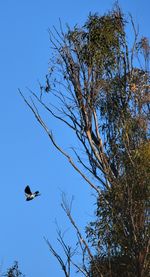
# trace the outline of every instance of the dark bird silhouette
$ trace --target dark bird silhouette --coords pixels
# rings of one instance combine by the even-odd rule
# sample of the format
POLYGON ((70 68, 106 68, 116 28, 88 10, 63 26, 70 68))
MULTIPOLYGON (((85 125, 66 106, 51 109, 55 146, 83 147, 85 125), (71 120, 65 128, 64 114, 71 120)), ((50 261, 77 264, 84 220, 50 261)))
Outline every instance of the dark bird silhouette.
POLYGON ((40 195, 39 191, 34 191, 36 192, 32 193, 30 187, 27 185, 24 191, 25 191, 26 201, 28 201, 32 200, 36 197, 40 195))

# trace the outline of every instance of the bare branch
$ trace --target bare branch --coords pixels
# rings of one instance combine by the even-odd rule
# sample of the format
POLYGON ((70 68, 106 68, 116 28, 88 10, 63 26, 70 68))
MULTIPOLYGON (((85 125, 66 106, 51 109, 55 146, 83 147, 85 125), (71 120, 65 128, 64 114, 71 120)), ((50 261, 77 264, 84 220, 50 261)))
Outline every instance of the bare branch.
POLYGON ((40 124, 44 129, 48 135, 51 141, 57 150, 63 154, 68 160, 69 162, 73 167, 83 178, 99 195, 100 193, 99 187, 98 189, 86 176, 76 165, 73 161, 71 157, 55 142, 52 132, 50 132, 48 128, 37 111, 31 106, 24 96, 20 90, 19 91, 23 99, 27 105, 32 111, 36 118, 40 124))
POLYGON ((70 221, 77 233, 78 238, 79 236, 79 240, 82 246, 82 244, 83 244, 89 256, 90 260, 94 263, 98 273, 100 274, 100 277, 104 277, 103 276, 101 272, 97 266, 97 263, 96 265, 94 257, 86 241, 83 237, 80 231, 80 230, 76 224, 71 214, 71 212, 68 204, 64 195, 63 193, 62 197, 62 201, 61 205, 63 209, 68 217, 70 221))
POLYGON ((70 271, 71 270, 67 271, 67 268, 64 262, 61 257, 55 250, 50 243, 49 240, 44 237, 44 239, 48 246, 50 251, 54 256, 55 258, 56 256, 56 258, 60 264, 62 269, 63 270, 66 277, 70 277, 70 271))

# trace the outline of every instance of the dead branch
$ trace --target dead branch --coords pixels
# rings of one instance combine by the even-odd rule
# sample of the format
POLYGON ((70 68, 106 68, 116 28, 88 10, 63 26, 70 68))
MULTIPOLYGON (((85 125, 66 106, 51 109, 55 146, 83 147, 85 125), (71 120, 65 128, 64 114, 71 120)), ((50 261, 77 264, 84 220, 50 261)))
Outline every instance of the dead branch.
MULTIPOLYGON (((42 119, 34 103, 34 108, 30 103, 29 103, 20 90, 19 91, 23 99, 27 105, 31 110, 35 116, 37 120, 44 129, 48 135, 51 141, 57 150, 63 154, 68 160, 69 162, 72 166, 82 177, 100 196, 100 189, 95 186, 87 177, 76 165, 73 161, 71 157, 59 146, 58 145, 54 139, 52 132, 50 131, 42 119)), ((34 102, 32 102, 33 105, 34 102)))

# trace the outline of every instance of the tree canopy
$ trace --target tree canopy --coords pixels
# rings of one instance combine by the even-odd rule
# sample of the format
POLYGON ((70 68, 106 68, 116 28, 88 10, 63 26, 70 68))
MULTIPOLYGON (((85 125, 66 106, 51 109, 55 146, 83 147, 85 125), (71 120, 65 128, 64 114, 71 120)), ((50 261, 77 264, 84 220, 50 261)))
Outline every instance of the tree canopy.
MULTIPOLYGON (((146 277, 148 273, 149 261, 148 257, 149 249, 149 224, 148 220, 150 167, 150 151, 149 128, 150 113, 149 80, 148 62, 150 49, 147 38, 143 37, 140 40, 131 16, 127 19, 118 6, 103 16, 96 14, 90 14, 83 27, 76 26, 72 29, 67 25, 64 32, 61 22, 59 31, 54 27, 54 31, 49 31, 51 45, 54 53, 50 60, 50 69, 46 77, 46 84, 40 87, 40 93, 31 92, 31 102, 22 95, 25 101, 47 133, 54 146, 65 156, 74 168, 93 189, 97 195, 97 208, 95 214, 95 220, 86 227, 87 241, 81 239, 68 209, 63 206, 72 223, 76 230, 82 256, 87 259, 82 259, 81 266, 76 266, 81 273, 86 276, 111 276, 146 277), (82 147, 82 152, 73 148, 73 155, 64 151, 62 147, 57 144, 51 131, 47 126, 39 112, 39 104, 52 115, 70 128, 75 134, 82 147), (127 35, 126 26, 130 24, 132 31, 132 46, 127 35), (57 98, 57 107, 52 103, 56 103, 57 98), (79 164, 75 161, 75 156, 79 164)), ((51 245, 49 245, 52 253, 60 260, 51 245)), ((64 270, 66 276, 70 276, 68 272, 64 270)))
POLYGON ((5 277, 25 277, 25 275, 23 275, 19 268, 18 262, 16 261, 14 261, 14 264, 10 267, 8 268, 6 273, 1 276, 5 277))

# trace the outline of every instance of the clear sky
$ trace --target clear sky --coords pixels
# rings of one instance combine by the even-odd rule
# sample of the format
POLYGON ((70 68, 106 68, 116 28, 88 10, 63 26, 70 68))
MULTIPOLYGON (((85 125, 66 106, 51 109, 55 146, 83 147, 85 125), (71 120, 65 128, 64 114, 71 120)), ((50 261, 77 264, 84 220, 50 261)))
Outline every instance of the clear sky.
MULTIPOLYGON (((67 192, 68 197, 74 196, 73 214, 79 226, 83 228, 86 223, 92 219, 95 198, 91 195, 92 191, 88 187, 60 154, 51 145, 48 138, 22 100, 18 92, 18 87, 24 91, 29 87, 32 89, 37 89, 37 80, 43 81, 48 69, 48 62, 51 52, 49 43, 48 28, 54 25, 58 27, 59 17, 63 23, 68 23, 72 26, 77 23, 82 25, 90 12, 97 12, 102 14, 112 7, 114 1, 110 0, 78 0, 74 1, 64 0, 0 0, 0 94, 0 126, 1 130, 0 141, 0 184, 1 188, 0 207, 0 269, 3 271, 12 264, 14 260, 18 260, 22 271, 27 277, 47 277, 54 276, 61 277, 63 274, 56 260, 49 252, 43 238, 45 235, 56 246, 57 251, 62 251, 56 243, 56 228, 55 221, 56 217, 63 231, 69 228, 66 234, 66 240, 74 242, 74 234, 69 223, 60 206, 61 198, 61 191, 67 192), (24 196, 24 186, 29 183, 33 190, 41 190, 42 196, 31 202, 26 202, 24 196)), ((134 20, 140 27, 140 33, 146 36, 150 36, 150 22, 149 18, 150 0, 121 0, 120 4, 126 14, 128 12, 132 13, 134 20)), ((50 119, 49 124, 60 144, 62 145, 67 136, 64 132, 62 125, 50 119)), ((74 143, 70 140, 67 147, 69 147, 74 143)))

